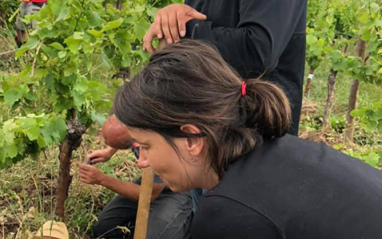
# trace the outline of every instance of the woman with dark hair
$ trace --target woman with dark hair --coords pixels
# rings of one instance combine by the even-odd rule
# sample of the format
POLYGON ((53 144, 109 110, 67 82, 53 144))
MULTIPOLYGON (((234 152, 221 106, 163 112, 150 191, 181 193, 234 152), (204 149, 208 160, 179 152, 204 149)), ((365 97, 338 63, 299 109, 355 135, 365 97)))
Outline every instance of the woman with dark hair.
POLYGON ((139 166, 150 167, 174 191, 184 191, 194 188, 205 188, 209 190, 202 197, 192 225, 192 238, 287 238, 300 239, 379 238, 382 218, 382 173, 356 159, 352 158, 323 145, 309 142, 287 134, 291 121, 289 101, 281 89, 274 84, 256 79, 244 81, 231 69, 213 48, 197 41, 183 40, 154 54, 146 67, 119 91, 115 99, 114 112, 118 119, 126 125, 132 138, 140 144, 139 166))

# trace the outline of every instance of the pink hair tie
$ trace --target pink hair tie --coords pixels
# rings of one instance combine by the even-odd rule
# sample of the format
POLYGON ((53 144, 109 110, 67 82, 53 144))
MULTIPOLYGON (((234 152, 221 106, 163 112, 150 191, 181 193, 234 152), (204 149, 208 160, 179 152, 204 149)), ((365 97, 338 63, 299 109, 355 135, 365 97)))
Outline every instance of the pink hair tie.
POLYGON ((247 86, 246 82, 243 81, 241 85, 241 93, 242 97, 245 97, 246 95, 246 86, 247 86))
POLYGON ((139 147, 140 146, 139 143, 135 142, 133 142, 132 145, 134 147, 139 147))

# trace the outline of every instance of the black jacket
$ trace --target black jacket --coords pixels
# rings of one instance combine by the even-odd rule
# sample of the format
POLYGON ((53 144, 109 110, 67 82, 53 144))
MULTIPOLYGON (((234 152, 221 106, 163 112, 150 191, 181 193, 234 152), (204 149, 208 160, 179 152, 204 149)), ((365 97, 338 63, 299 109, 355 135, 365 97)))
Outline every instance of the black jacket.
POLYGON ((187 25, 187 37, 212 42, 218 49, 226 61, 236 69, 244 79, 257 77, 265 73, 263 78, 278 83, 284 90, 291 102, 293 115, 293 129, 289 132, 297 135, 302 101, 302 90, 305 56, 305 43, 306 9, 307 4, 306 0, 185 0, 186 4, 207 15, 207 21, 192 20, 187 25))
POLYGON ((382 173, 357 159, 345 155, 326 146, 299 139, 294 136, 288 135, 280 139, 266 142, 260 147, 256 149, 247 157, 242 158, 232 164, 219 184, 213 189, 201 197, 198 211, 193 221, 192 234, 195 239, 225 238, 250 239, 363 239, 374 239, 381 238, 382 206, 382 173))

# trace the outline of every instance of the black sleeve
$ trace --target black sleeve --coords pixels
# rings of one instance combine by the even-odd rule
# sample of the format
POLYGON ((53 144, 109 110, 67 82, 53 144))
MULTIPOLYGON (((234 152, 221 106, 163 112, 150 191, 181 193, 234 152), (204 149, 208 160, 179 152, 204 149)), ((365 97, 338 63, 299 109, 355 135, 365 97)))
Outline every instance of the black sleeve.
POLYGON ((266 218, 257 212, 245 206, 227 198, 216 196, 211 196, 202 198, 197 212, 194 219, 193 219, 191 232, 192 234, 192 238, 199 239, 209 239, 213 238, 226 239, 240 238, 241 239, 281 239, 281 236, 275 226, 266 218))
POLYGON ((218 26, 214 27, 213 22, 207 21, 193 20, 187 23, 187 37, 209 41, 217 47, 225 60, 241 73, 251 71, 255 71, 261 74, 276 67, 280 56, 286 47, 304 11, 305 0, 239 0, 239 10, 240 20, 235 28, 230 28, 218 26))

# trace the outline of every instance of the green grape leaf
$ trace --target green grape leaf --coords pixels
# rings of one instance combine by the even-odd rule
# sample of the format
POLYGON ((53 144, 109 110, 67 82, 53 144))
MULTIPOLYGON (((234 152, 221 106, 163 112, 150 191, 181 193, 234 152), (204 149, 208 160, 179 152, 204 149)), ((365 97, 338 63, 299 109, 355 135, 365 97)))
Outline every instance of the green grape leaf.
POLYGON ((91 119, 93 122, 97 122, 99 125, 103 125, 106 120, 106 117, 104 115, 96 113, 92 113, 91 115, 91 119))
POLYGON ((119 18, 119 19, 112 21, 108 22, 102 29, 101 31, 103 32, 111 30, 117 28, 122 24, 123 20, 123 18, 119 18))
POLYGON ((17 156, 18 154, 18 150, 15 144, 12 144, 8 145, 9 146, 3 148, 3 149, 5 152, 5 156, 11 158, 13 158, 17 156))
POLYGON ((5 144, 4 133, 2 129, 0 127, 0 148, 4 148, 3 147, 5 144))
POLYGON ((61 9, 60 7, 60 11, 58 16, 55 21, 56 22, 58 22, 62 20, 66 19, 70 12, 70 9, 64 5, 63 4, 61 9))
POLYGON ((58 53, 58 57, 60 58, 64 58, 67 54, 67 52, 65 51, 61 51, 58 53))
POLYGON ((77 81, 73 88, 73 91, 78 91, 76 92, 82 93, 86 92, 88 88, 88 84, 87 80, 82 78, 83 77, 79 77, 77 80, 77 81))
POLYGON ((74 32, 73 37, 74 39, 78 40, 82 40, 84 37, 84 32, 74 32))
POLYGON ((36 119, 32 118, 26 118, 18 120, 19 126, 26 134, 29 139, 30 140, 32 141, 37 139, 40 134, 38 123, 36 119))
POLYGON ((67 38, 64 41, 65 45, 66 43, 68 47, 71 52, 75 54, 79 54, 78 53, 81 47, 81 42, 83 41, 76 39, 75 40, 73 36, 71 36, 67 38))
POLYGON ((81 107, 85 100, 85 96, 82 92, 74 91, 72 92, 71 93, 71 94, 73 98, 73 102, 76 107, 79 108, 81 107))
POLYGON ((103 34, 103 32, 102 31, 98 31, 94 29, 91 29, 87 31, 87 32, 95 37, 97 37, 97 38, 102 36, 103 34))
POLYGON ((22 97, 26 94, 28 93, 29 89, 28 87, 24 85, 20 85, 20 86, 12 88, 4 92, 4 100, 6 104, 10 107, 11 107, 22 97))
POLYGON ((49 46, 54 48, 55 49, 60 51, 64 50, 64 48, 61 44, 57 42, 52 42, 54 43, 49 44, 49 46))
POLYGON ((65 137, 67 133, 67 126, 64 119, 58 118, 53 118, 49 120, 45 123, 45 124, 41 129, 41 134, 42 134, 45 141, 46 145, 51 145, 54 143, 58 143, 62 141, 65 137))
POLYGON ((143 38, 146 33, 146 32, 150 26, 150 22, 149 22, 144 18, 140 18, 136 24, 134 26, 135 37, 138 39, 143 39, 143 38))
POLYGON ((10 107, 12 107, 15 102, 19 100, 22 94, 20 94, 20 90, 16 88, 14 88, 9 90, 4 93, 4 100, 6 104, 10 107))
POLYGON ((102 22, 102 20, 98 14, 97 13, 97 12, 92 11, 90 12, 86 12, 85 15, 90 24, 90 27, 96 27, 101 26, 102 22))
POLYGON ((370 165, 374 167, 378 166, 379 160, 380 158, 378 154, 373 152, 372 152, 364 158, 365 162, 370 165))
POLYGON ((20 57, 23 54, 29 50, 36 48, 39 43, 40 42, 38 38, 34 37, 30 37, 27 42, 27 43, 21 46, 21 47, 15 54, 16 57, 20 57))
POLYGON ((101 56, 103 64, 107 69, 111 69, 111 66, 108 58, 104 52, 102 52, 101 56))

